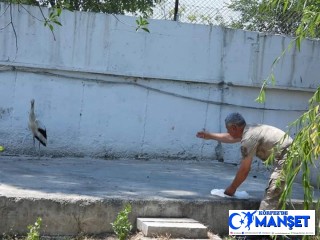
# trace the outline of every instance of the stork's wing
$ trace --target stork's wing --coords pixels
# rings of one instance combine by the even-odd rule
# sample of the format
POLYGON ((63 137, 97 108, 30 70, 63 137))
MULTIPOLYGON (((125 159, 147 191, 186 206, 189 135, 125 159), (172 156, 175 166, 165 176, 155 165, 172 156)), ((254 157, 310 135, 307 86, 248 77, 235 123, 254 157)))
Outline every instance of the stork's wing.
POLYGON ((46 130, 46 128, 44 124, 39 120, 38 119, 34 121, 36 122, 38 128, 45 130, 46 130))
POLYGON ((44 129, 38 128, 38 131, 42 134, 45 139, 47 139, 46 129, 44 129))
POLYGON ((42 122, 38 120, 36 120, 37 128, 38 126, 38 131, 42 134, 45 139, 47 139, 46 128, 42 122))

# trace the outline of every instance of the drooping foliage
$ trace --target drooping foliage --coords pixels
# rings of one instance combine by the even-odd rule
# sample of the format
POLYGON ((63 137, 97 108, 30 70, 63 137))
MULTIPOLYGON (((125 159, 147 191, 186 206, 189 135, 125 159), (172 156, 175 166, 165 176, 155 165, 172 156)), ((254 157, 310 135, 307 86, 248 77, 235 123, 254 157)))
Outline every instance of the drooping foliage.
POLYGON ((319 1, 315 0, 304 1, 300 0, 256 0, 232 0, 228 7, 239 14, 239 17, 234 19, 229 25, 230 27, 240 29, 288 35, 292 36, 296 36, 298 30, 298 34, 302 34, 306 37, 320 38, 320 32, 315 27, 320 24, 319 10, 320 6, 319 1), (312 18, 314 26, 309 25, 312 18))
POLYGON ((80 0, 41 0, 39 1, 35 0, 5 0, 4 2, 32 5, 36 6, 40 5, 46 7, 55 7, 62 8, 70 10, 80 11, 97 12, 115 14, 122 14, 126 13, 137 14, 141 15, 145 17, 149 16, 152 12, 152 8, 156 1, 152 0, 107 0, 103 1, 97 0, 88 0, 84 1, 80 0))

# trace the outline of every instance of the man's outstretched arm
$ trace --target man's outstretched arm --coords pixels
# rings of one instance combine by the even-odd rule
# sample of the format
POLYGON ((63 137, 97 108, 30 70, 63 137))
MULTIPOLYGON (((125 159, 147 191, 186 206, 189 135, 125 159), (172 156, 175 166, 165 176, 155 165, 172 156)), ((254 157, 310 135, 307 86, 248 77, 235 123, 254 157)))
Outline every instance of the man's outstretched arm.
POLYGON ((224 192, 226 195, 233 196, 237 189, 244 181, 247 177, 250 171, 253 157, 249 156, 244 158, 243 158, 241 162, 240 167, 238 170, 234 179, 230 186, 226 188, 225 192, 224 192))
POLYGON ((211 133, 204 131, 199 131, 196 136, 199 138, 202 138, 208 140, 214 140, 219 141, 223 143, 234 143, 239 142, 242 140, 239 138, 234 138, 228 133, 211 133))

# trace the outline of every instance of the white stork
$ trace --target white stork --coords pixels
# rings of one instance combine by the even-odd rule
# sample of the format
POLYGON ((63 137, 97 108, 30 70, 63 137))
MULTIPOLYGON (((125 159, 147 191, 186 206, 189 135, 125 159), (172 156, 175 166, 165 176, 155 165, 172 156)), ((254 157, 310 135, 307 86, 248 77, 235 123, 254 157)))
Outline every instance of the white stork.
POLYGON ((28 125, 33 135, 34 146, 35 144, 35 140, 36 138, 39 142, 39 152, 40 150, 40 143, 45 146, 47 145, 47 135, 45 126, 38 120, 36 118, 34 110, 34 105, 35 101, 33 98, 31 101, 31 109, 29 115, 29 121, 28 125))

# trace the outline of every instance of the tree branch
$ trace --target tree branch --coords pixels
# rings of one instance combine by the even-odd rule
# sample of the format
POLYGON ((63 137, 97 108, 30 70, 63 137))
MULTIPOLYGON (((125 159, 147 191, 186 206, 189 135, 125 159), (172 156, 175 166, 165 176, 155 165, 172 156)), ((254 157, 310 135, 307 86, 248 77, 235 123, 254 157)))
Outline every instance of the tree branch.
POLYGON ((45 22, 44 21, 31 14, 31 12, 26 9, 23 5, 20 5, 30 16, 37 20, 41 22, 45 22))
POLYGON ((17 35, 13 22, 12 8, 12 4, 11 1, 9 6, 10 8, 10 21, 9 25, 11 25, 14 33, 15 38, 16 50, 16 55, 18 51, 18 42, 17 35))
MULTIPOLYGON (((40 5, 38 6, 42 16, 43 16, 43 18, 46 24, 48 21, 46 17, 45 17, 40 5)), ((50 29, 51 32, 53 36, 54 40, 55 42, 56 40, 55 35, 52 29, 50 29)))
POLYGON ((7 10, 8 10, 10 5, 8 5, 4 11, 4 12, 0 14, 0 17, 5 14, 7 10))

